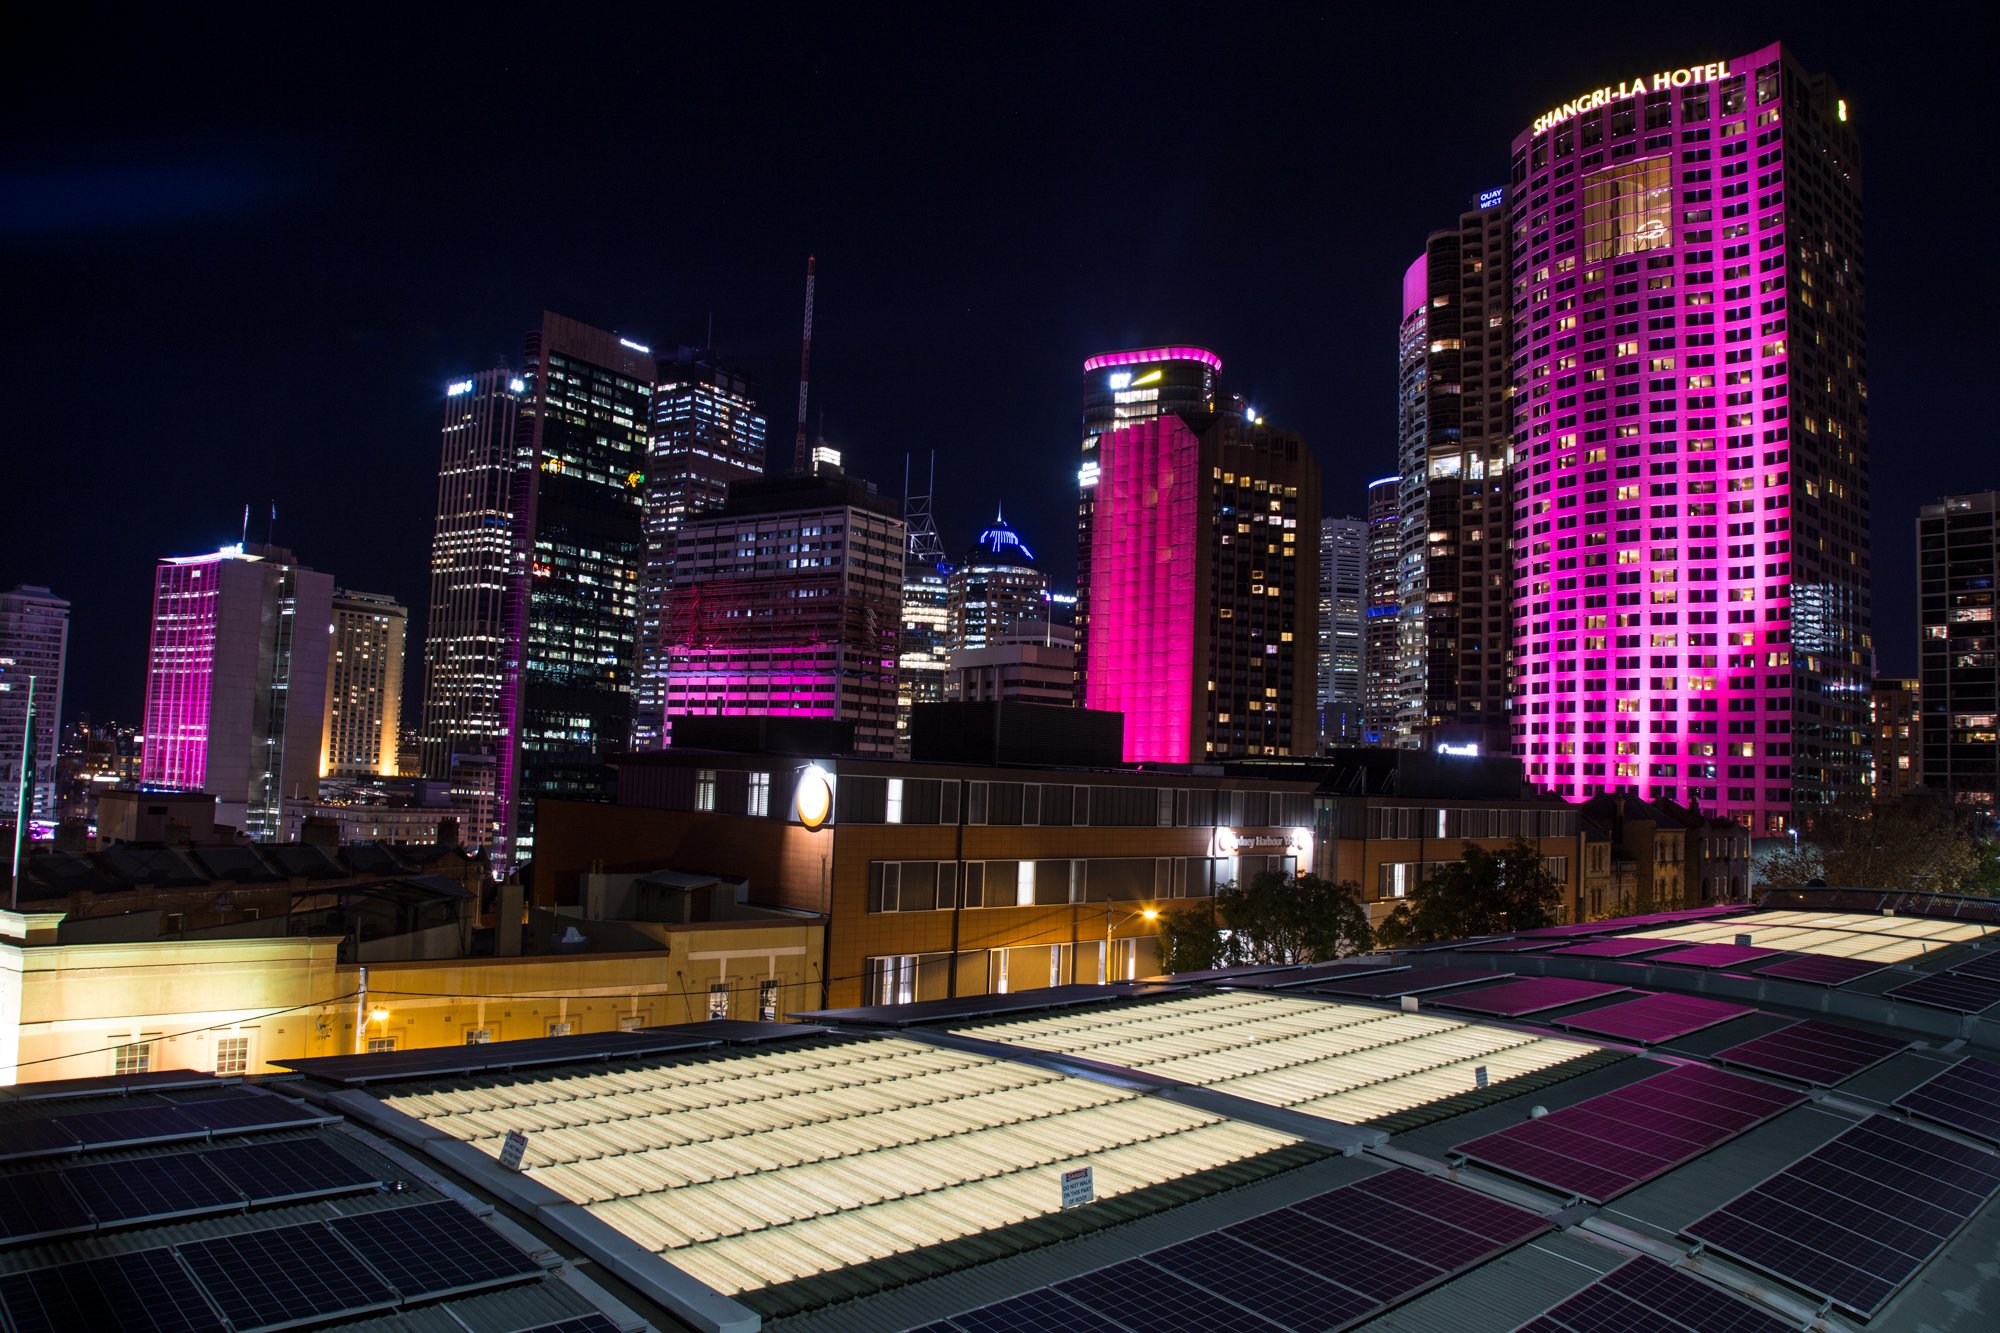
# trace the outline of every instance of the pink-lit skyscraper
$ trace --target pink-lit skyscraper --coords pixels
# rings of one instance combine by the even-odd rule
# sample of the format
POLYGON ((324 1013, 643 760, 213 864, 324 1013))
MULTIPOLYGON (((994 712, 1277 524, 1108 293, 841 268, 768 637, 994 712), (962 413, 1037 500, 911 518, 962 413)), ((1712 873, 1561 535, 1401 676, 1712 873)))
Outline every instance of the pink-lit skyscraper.
POLYGON ((1317 464, 1298 436, 1234 414, 1168 414, 1107 430, 1099 437, 1094 539, 1091 547, 1092 657, 1086 682, 1088 707, 1123 713, 1127 762, 1197 762, 1212 758, 1313 754, 1319 741, 1315 692, 1321 485, 1317 464))
POLYGON ((1850 108, 1826 78, 1809 74, 1776 44, 1751 53, 1614 81, 1563 100, 1514 140, 1510 196, 1515 430, 1512 468, 1516 750, 1533 780, 1568 798, 1619 790, 1692 802, 1773 833, 1837 796, 1864 791, 1868 764, 1868 459, 1859 158, 1850 108))
POLYGON ((211 793, 217 800, 216 819, 263 841, 281 837, 285 799, 317 796, 323 728, 334 583, 332 576, 301 567, 287 549, 251 545, 227 547, 208 555, 162 559, 156 570, 147 674, 141 777, 146 784, 211 793))

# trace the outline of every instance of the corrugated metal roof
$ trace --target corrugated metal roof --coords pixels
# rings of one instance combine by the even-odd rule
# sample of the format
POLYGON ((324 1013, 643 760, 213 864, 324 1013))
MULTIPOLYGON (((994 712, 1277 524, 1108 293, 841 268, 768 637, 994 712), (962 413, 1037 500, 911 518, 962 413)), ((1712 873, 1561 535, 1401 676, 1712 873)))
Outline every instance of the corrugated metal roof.
POLYGON ((1909 962, 1953 945, 1979 939, 1999 929, 1995 925, 1936 918, 1901 917, 1807 911, 1764 911, 1751 915, 1702 923, 1686 923, 1627 933, 1629 937, 1667 939, 1697 943, 1729 943, 1747 934, 1751 946, 1888 963, 1909 962))

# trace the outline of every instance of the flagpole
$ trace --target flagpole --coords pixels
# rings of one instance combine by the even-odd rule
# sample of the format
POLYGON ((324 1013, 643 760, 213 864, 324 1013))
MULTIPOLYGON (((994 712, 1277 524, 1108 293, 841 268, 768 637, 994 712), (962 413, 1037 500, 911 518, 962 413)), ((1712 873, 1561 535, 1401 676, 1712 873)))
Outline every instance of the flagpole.
POLYGON ((25 831, 29 801, 29 779, 34 741, 34 697, 37 677, 31 673, 28 678, 27 705, 24 717, 24 733, 20 771, 20 779, 15 809, 15 822, 10 889, 10 907, 18 911, 18 892, 23 836, 25 831))

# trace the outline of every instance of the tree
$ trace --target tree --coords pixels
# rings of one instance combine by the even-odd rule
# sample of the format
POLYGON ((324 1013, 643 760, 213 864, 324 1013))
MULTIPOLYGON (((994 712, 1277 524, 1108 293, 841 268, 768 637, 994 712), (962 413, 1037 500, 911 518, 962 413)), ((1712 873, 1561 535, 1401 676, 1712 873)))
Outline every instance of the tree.
POLYGON ((1757 879, 1766 888, 1804 887, 1817 880, 1834 887, 1976 893, 1986 892, 1993 848, 1983 845, 1975 815, 1934 792, 1919 789, 1892 801, 1842 803, 1817 813, 1800 833, 1795 846, 1781 848, 1763 861, 1757 879))
POLYGON ((1518 840, 1497 854, 1467 842, 1460 861, 1440 866, 1398 905, 1378 933, 1389 947, 1476 935, 1509 933, 1553 925, 1561 905, 1563 886, 1548 871, 1541 853, 1523 840, 1518 840))
POLYGON ((1325 962, 1373 948, 1373 934, 1358 885, 1332 882, 1313 875, 1288 876, 1263 871, 1246 886, 1230 885, 1220 888, 1214 898, 1171 909, 1161 916, 1159 938, 1161 970, 1175 972, 1248 964, 1325 962))

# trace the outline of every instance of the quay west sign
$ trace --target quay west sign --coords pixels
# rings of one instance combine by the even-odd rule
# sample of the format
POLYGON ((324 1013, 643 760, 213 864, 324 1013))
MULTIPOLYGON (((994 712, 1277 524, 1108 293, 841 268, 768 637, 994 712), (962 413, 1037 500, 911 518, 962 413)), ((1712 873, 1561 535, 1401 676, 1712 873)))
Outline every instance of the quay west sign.
POLYGON ((1535 120, 1532 133, 1538 134, 1559 123, 1615 102, 1625 100, 1646 91, 1659 92, 1712 81, 1728 76, 1731 72, 1726 60, 1656 73, 1592 90, 1560 105, 1535 120))

